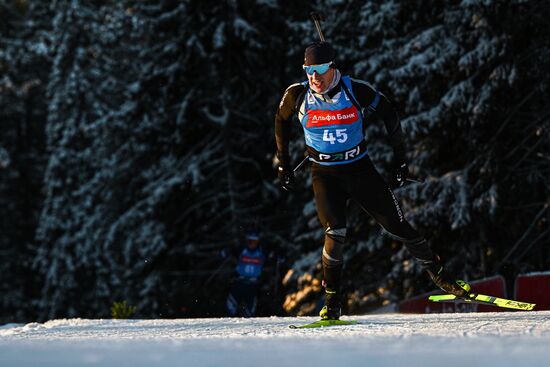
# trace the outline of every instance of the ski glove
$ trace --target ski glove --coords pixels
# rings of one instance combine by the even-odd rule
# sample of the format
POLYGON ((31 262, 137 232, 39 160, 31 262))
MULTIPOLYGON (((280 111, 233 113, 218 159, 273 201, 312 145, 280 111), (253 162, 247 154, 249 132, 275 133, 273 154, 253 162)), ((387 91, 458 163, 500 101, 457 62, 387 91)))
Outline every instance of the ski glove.
POLYGON ((293 170, 288 167, 287 167, 280 165, 277 169, 279 182, 283 189, 290 191, 294 189, 295 183, 295 178, 293 170))
POLYGON ((401 164, 395 169, 394 174, 394 179, 396 187, 400 187, 404 185, 406 181, 409 176, 409 170, 408 166, 406 162, 404 162, 401 164))

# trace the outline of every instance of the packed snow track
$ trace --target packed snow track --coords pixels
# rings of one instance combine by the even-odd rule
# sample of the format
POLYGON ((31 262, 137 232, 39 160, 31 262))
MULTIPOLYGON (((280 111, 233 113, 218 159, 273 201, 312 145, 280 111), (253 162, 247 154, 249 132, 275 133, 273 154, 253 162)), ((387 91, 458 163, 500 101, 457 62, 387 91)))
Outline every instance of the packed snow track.
POLYGON ((550 311, 521 312, 409 315, 401 314, 388 314, 348 317, 359 321, 358 325, 312 329, 290 329, 288 325, 315 321, 313 317, 290 318, 282 317, 242 319, 238 318, 157 320, 96 320, 80 319, 54 320, 44 323, 0 325, 0 367, 40 366, 44 367, 79 366, 260 366, 264 367, 303 366, 397 366, 446 366, 499 366, 550 366, 550 311))

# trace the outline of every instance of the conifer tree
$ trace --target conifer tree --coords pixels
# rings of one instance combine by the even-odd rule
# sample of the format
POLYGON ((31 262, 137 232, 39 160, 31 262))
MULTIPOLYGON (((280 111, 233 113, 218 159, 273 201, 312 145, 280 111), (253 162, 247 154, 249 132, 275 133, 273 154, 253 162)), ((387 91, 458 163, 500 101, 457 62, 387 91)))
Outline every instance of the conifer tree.
POLYGON ((0 118, 2 129, 0 136, 0 206, 2 213, 0 220, 0 271, 3 275, 0 280, 0 322, 22 322, 33 312, 32 302, 39 280, 31 270, 32 250, 34 231, 38 221, 38 213, 42 196, 40 192, 45 161, 44 154, 44 126, 46 110, 45 86, 49 63, 49 40, 44 31, 49 27, 48 10, 43 4, 30 4, 25 1, 15 1, 0 3, 0 107, 0 118))

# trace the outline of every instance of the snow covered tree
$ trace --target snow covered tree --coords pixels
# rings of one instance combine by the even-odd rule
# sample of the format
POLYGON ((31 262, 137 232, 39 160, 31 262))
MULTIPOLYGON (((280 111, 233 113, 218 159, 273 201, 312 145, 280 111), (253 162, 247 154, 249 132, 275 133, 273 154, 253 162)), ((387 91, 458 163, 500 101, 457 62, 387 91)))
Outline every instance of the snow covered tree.
POLYGON ((50 61, 48 55, 48 37, 42 32, 48 28, 48 9, 41 4, 30 4, 25 1, 14 1, 7 3, 0 3, 0 104, 0 121, 2 121, 2 133, 0 137, 0 207, 2 211, 0 222, 0 271, 3 275, 0 281, 0 322, 23 321, 32 314, 32 301, 36 287, 39 281, 30 268, 32 255, 31 246, 38 219, 38 212, 42 196, 40 191, 44 166, 44 126, 46 110, 45 82, 50 61))
POLYGON ((257 88, 261 75, 243 72, 255 68, 269 41, 254 14, 267 13, 273 5, 260 3, 255 9, 245 9, 235 3, 177 2, 173 1, 106 4, 58 2, 54 33, 58 46, 49 85, 48 145, 51 155, 45 178, 46 196, 37 235, 36 266, 46 278, 41 304, 45 317, 106 314, 111 299, 125 299, 136 306, 142 315, 177 315, 181 308, 196 312, 210 302, 207 290, 200 288, 217 266, 216 251, 237 241, 240 226, 262 211, 263 190, 262 177, 267 161, 265 151, 257 144, 271 125, 260 120, 267 114, 261 103, 266 96, 257 88))
MULTIPOLYGON (((549 138, 548 16, 550 5, 535 1, 450 1, 435 4, 427 0, 374 2, 321 0, 311 3, 260 1, 100 1, 60 0, 55 2, 18 0, 0 5, 0 96, 3 133, 0 137, 0 205, 7 213, 0 221, 0 271, 17 275, 12 283, 2 278, 2 316, 20 309, 19 319, 31 314, 30 304, 42 319, 61 316, 108 317, 113 302, 123 300, 137 307, 137 317, 219 315, 232 268, 215 256, 221 248, 240 244, 242 230, 251 222, 259 225, 264 241, 286 249, 291 271, 285 276, 290 313, 312 313, 321 294, 319 264, 324 233, 317 219, 307 165, 298 174, 297 190, 289 194, 278 189, 274 171, 273 114, 287 85, 306 79, 301 68, 304 46, 318 38, 308 14, 311 9, 325 12, 324 33, 337 50, 338 67, 345 73, 371 82, 394 101, 402 118, 412 172, 427 181, 397 190, 410 221, 427 235, 432 247, 444 257, 450 268, 472 279, 499 272, 506 274, 548 268, 548 257, 549 138)), ((345 250, 347 289, 351 291, 349 309, 359 312, 433 287, 400 245, 380 235, 379 226, 352 204, 348 225, 350 241, 345 250)), ((370 156, 385 176, 389 177, 392 157, 382 122, 370 121, 367 132, 370 156)), ((293 165, 303 160, 304 139, 296 123, 291 146, 293 165)))

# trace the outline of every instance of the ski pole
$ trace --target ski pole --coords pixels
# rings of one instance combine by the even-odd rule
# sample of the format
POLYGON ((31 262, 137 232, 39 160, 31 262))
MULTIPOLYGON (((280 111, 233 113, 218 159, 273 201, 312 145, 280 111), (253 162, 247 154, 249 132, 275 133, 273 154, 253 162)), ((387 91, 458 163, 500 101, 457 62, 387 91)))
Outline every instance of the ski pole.
POLYGON ((324 42, 325 40, 324 36, 321 29, 320 23, 323 19, 322 15, 320 13, 316 12, 311 12, 310 15, 314 23, 319 35, 321 41, 324 42))
POLYGON ((423 180, 419 178, 411 178, 407 177, 406 180, 406 181, 416 183, 424 183, 424 180, 423 180))
POLYGON ((303 164, 309 159, 309 155, 306 155, 304 159, 293 169, 293 172, 295 172, 300 169, 303 164))
POLYGON ((217 275, 225 264, 230 260, 230 256, 227 256, 219 266, 211 275, 206 281, 203 285, 202 287, 204 287, 210 283, 217 275))

